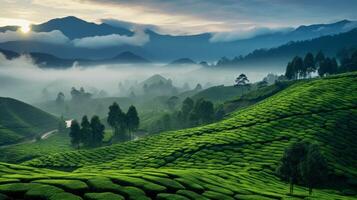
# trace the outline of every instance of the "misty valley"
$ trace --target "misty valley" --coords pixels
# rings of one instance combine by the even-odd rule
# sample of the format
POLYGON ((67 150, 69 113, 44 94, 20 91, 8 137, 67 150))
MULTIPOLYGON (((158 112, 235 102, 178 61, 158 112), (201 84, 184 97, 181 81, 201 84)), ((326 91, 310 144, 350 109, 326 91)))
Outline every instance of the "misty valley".
POLYGON ((185 200, 279 200, 292 199, 357 200, 357 54, 357 17, 353 11, 357 4, 350 1, 335 10, 335 3, 319 1, 309 3, 274 1, 196 1, 171 2, 151 1, 47 1, 4 1, 0 16, 0 200, 40 199, 47 200, 185 200), (13 11, 14 7, 20 11, 22 19, 13 11), (311 9, 319 7, 313 16, 311 9), (209 14, 201 9, 213 10, 209 14))

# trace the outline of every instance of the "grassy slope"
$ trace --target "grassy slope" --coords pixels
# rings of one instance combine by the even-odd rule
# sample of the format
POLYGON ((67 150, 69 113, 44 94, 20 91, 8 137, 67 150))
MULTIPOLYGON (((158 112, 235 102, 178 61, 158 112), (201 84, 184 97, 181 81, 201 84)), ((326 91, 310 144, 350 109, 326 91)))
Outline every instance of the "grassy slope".
POLYGON ((27 138, 32 138, 47 131, 51 130, 56 128, 58 123, 57 119, 53 116, 38 109, 22 102, 9 98, 0 97, 0 145, 14 143, 18 142, 27 138))
MULTIPOLYGON (((331 172, 344 179, 336 179, 335 184, 326 189, 317 189, 313 194, 312 199, 356 199, 357 196, 344 196, 335 187, 349 188, 345 183, 356 184, 357 148, 355 144, 357 128, 357 83, 357 73, 309 81, 299 82, 276 94, 254 105, 233 113, 230 118, 217 123, 201 127, 164 133, 152 136, 135 141, 87 151, 60 153, 33 160, 25 163, 30 166, 71 169, 78 168, 73 173, 44 171, 28 168, 29 172, 9 169, 21 166, 8 166, 4 163, 0 169, 0 182, 18 181, 23 183, 39 179, 47 186, 52 185, 82 197, 90 195, 84 193, 93 192, 109 192, 129 199, 145 199, 144 195, 151 198, 164 199, 279 199, 287 198, 288 186, 273 174, 285 147, 295 141, 303 139, 309 140, 319 144, 328 161, 331 172), (68 189, 68 184, 61 181, 50 182, 44 178, 60 179, 73 180, 79 180, 84 184, 71 182, 77 186, 85 184, 86 189, 68 189)), ((302 187, 296 187, 296 199, 302 199, 308 192, 302 187)), ((0 192, 11 196, 10 185, 0 184, 0 192)), ((29 189, 19 194, 27 196, 35 194, 29 190, 38 187, 35 183, 30 183, 29 189)), ((48 195, 64 195, 62 190, 48 195)), ((344 190, 345 194, 356 192, 344 190)), ((93 196, 105 195, 101 193, 93 196)))

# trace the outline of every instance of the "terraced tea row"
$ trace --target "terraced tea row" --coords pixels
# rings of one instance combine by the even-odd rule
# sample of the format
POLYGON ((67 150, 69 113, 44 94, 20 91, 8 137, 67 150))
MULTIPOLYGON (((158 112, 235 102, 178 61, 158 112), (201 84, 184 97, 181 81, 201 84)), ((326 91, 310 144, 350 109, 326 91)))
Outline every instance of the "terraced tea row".
MULTIPOLYGON (((191 200, 198 199, 202 200, 209 199, 257 199, 261 200, 284 199, 291 199, 286 193, 286 184, 282 183, 275 177, 263 172, 255 172, 256 174, 252 176, 244 172, 236 172, 221 170, 180 170, 166 169, 144 170, 109 170, 98 173, 76 173, 58 172, 47 170, 40 171, 32 168, 13 165, 0 164, 0 199, 14 198, 63 200, 62 199, 76 200, 85 199, 91 200, 94 199, 126 199, 137 200, 156 199, 160 200, 165 199, 191 200), (253 177, 264 176, 264 181, 253 177), (17 174, 13 174, 15 169, 17 174)), ((353 199, 353 197, 345 197, 341 194, 326 190, 319 190, 314 193, 315 199, 353 199)), ((305 189, 297 186, 295 194, 296 199, 301 199, 306 197, 307 193, 305 189)))

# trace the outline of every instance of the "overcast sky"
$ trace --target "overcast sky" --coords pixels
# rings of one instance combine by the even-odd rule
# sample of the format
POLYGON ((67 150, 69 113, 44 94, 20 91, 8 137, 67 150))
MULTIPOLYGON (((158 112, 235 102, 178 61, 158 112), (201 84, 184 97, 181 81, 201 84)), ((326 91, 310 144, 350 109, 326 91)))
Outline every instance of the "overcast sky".
POLYGON ((9 25, 22 25, 25 23, 41 23, 53 18, 68 16, 75 16, 90 21, 99 22, 104 19, 111 19, 158 26, 164 32, 175 34, 187 34, 207 32, 224 32, 245 30, 260 27, 274 28, 289 27, 295 27, 302 24, 329 23, 338 21, 344 19, 357 20, 357 0, 176 0, 67 0, 0 0, 0 26, 9 25))

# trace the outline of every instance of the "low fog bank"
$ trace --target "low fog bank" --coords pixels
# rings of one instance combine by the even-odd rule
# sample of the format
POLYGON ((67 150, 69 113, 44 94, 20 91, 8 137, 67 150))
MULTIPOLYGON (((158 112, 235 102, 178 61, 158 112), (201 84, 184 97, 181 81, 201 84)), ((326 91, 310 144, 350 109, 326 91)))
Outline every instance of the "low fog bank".
POLYGON ((33 103, 43 102, 49 100, 54 100, 60 91, 69 96, 72 86, 78 89, 82 87, 94 95, 116 96, 129 96, 128 91, 132 91, 134 87, 142 87, 142 82, 154 75, 158 74, 171 81, 174 86, 188 90, 194 88, 197 84, 201 84, 205 88, 217 85, 233 85, 236 77, 241 73, 245 73, 251 82, 259 81, 269 73, 281 74, 282 72, 273 68, 275 67, 252 70, 251 66, 227 69, 212 69, 196 65, 181 65, 175 66, 163 64, 139 65, 115 65, 81 66, 75 65, 68 69, 42 69, 35 65, 31 58, 24 56, 14 59, 8 60, 0 53, 0 96, 5 97, 12 97, 26 102, 33 103))

